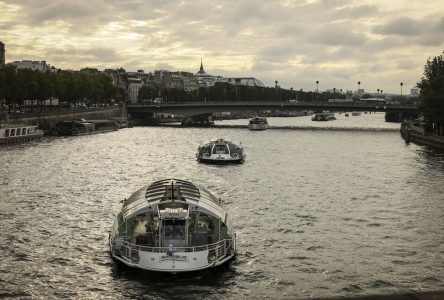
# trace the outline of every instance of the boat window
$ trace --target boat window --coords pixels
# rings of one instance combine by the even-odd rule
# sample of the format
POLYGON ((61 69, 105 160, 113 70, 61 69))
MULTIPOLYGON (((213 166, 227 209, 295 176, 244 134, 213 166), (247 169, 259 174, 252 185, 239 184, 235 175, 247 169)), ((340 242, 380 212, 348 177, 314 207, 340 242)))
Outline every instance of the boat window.
POLYGON ((17 128, 16 131, 16 136, 20 136, 21 131, 20 128, 17 128))
POLYGON ((229 148, 225 145, 215 145, 213 149, 213 154, 229 154, 228 149, 229 148))
POLYGON ((8 128, 7 130, 6 128, 5 133, 5 137, 9 137, 9 133, 10 133, 8 128))
POLYGON ((162 228, 163 230, 164 239, 167 240, 181 240, 185 239, 185 220, 165 220, 162 228))
POLYGON ((10 136, 12 136, 10 137, 15 136, 15 129, 11 129, 10 136))
POLYGON ((26 135, 26 128, 23 128, 22 131, 22 135, 26 135))

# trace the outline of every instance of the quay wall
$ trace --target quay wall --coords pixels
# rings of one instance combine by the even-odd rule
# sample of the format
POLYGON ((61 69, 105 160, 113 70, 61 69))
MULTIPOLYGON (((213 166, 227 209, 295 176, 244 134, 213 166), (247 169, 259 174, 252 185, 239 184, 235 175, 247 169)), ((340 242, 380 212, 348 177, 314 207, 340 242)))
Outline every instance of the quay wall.
POLYGON ((421 145, 428 146, 440 150, 444 150, 444 136, 428 134, 425 132, 419 132, 413 128, 407 123, 402 123, 400 131, 402 137, 407 143, 412 142, 416 144, 421 145))
POLYGON ((413 142, 420 145, 430 146, 430 147, 442 150, 444 150, 444 136, 433 136, 423 135, 417 134, 412 132, 411 137, 411 142, 413 142))

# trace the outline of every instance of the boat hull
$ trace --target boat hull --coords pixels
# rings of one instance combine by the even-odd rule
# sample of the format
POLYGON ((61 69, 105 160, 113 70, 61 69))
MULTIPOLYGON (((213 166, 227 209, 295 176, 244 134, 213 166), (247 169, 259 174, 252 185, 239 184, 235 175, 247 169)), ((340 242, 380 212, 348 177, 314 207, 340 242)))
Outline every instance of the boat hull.
POLYGON ((250 130, 257 130, 255 131, 265 130, 269 128, 270 127, 266 124, 249 124, 248 127, 250 130))
POLYGON ((20 136, 10 137, 0 138, 0 144, 11 144, 15 143, 28 142, 33 140, 42 138, 43 136, 43 132, 40 133, 32 135, 20 136))
POLYGON ((216 267, 231 261, 235 257, 235 253, 231 253, 217 260, 210 263, 208 260, 208 249, 207 251, 195 252, 191 254, 188 252, 175 253, 173 256, 169 256, 164 253, 157 253, 138 251, 139 261, 135 261, 110 253, 113 259, 129 267, 141 269, 154 272, 177 273, 194 272, 216 267))
POLYGON ((109 245, 111 257, 115 260, 126 265, 126 266, 150 271, 172 273, 197 271, 219 266, 232 260, 236 254, 236 239, 235 235, 231 238, 207 245, 183 248, 178 248, 182 250, 169 252, 166 247, 149 247, 131 244, 118 241, 110 235, 109 245))
POLYGON ((200 162, 210 164, 241 164, 245 161, 241 158, 242 159, 216 159, 199 157, 198 160, 200 162))

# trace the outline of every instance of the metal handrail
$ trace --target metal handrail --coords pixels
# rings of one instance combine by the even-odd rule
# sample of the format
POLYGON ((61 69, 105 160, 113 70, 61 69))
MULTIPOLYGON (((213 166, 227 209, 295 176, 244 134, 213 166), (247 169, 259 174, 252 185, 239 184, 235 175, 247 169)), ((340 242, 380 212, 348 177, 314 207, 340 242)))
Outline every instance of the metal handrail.
MULTIPOLYGON (((232 248, 234 248, 234 243, 235 235, 221 240, 215 243, 200 246, 182 247, 173 247, 173 252, 194 252, 207 250, 214 254, 214 256, 211 260, 213 261, 218 259, 227 255, 228 251, 232 248)), ((166 252, 170 249, 167 247, 151 247, 134 244, 122 239, 126 237, 116 237, 112 239, 112 243, 116 243, 117 240, 120 240, 121 245, 116 245, 116 248, 118 248, 121 255, 130 260, 134 260, 134 256, 138 256, 138 252, 133 254, 134 251, 142 251, 158 253, 166 252)))

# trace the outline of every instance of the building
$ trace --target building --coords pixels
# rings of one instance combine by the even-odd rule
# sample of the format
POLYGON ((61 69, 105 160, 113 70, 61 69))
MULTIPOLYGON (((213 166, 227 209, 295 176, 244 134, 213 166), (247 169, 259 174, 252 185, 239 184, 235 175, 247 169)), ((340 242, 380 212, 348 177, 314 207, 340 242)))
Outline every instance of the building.
POLYGON ((240 85, 258 87, 264 87, 264 84, 259 80, 253 77, 237 77, 235 78, 225 78, 225 80, 224 81, 234 85, 240 85))
POLYGON ((0 66, 4 66, 5 64, 5 45, 4 43, 0 41, 0 66))
POLYGON ((133 104, 137 104, 138 102, 138 96, 140 88, 143 86, 143 83, 141 78, 128 78, 128 93, 129 103, 133 104))
POLYGON ((27 69, 43 71, 50 69, 50 67, 51 66, 47 65, 46 61, 35 61, 27 60, 23 60, 21 61, 15 61, 11 63, 12 65, 16 66, 17 69, 27 69))
POLYGON ((411 88, 410 92, 410 96, 413 97, 419 97, 420 90, 419 89, 419 88, 414 87, 412 88, 411 88))
POLYGON ((197 80, 198 86, 214 86, 216 80, 215 76, 208 74, 205 72, 202 61, 201 60, 201 65, 199 71, 194 75, 197 80))

